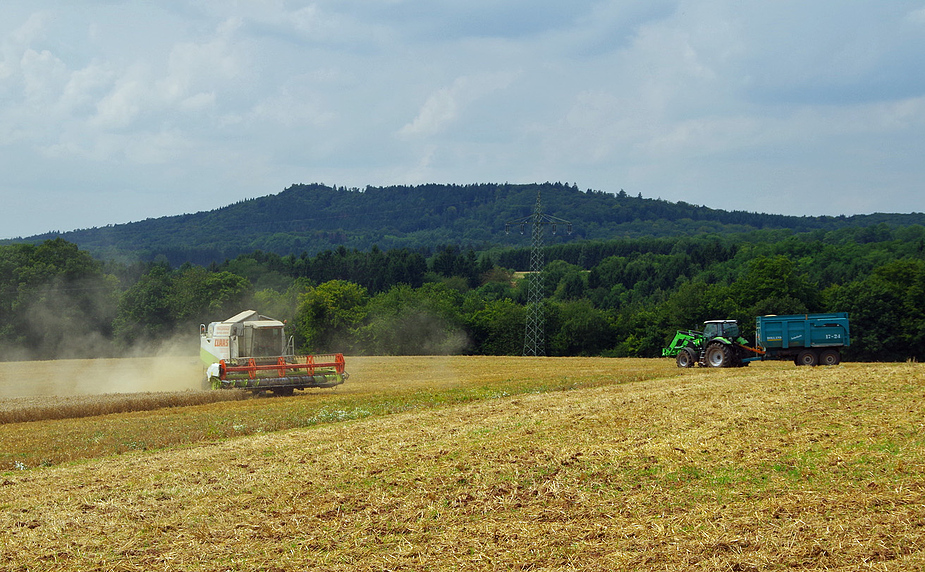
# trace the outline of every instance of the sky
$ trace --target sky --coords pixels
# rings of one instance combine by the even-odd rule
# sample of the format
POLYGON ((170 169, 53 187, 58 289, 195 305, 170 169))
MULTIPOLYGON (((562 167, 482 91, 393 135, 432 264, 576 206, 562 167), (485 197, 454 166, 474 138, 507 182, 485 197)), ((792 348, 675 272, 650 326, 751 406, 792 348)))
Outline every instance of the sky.
POLYGON ((925 2, 897 0, 568 0, 236 0, 84 1, 9 0, 0 19, 0 238, 22 237, 215 209, 245 199, 278 193, 294 183, 317 183, 358 188, 398 184, 563 182, 589 189, 744 211, 806 216, 925 211, 925 2))

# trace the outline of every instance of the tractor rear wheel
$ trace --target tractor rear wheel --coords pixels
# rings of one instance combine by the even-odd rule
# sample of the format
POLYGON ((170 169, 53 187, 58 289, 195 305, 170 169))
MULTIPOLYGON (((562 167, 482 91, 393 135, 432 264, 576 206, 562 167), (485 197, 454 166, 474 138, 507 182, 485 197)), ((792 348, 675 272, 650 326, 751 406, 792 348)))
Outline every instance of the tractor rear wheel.
POLYGON ((812 366, 816 366, 818 363, 818 356, 815 351, 811 350, 802 350, 797 356, 795 361, 797 365, 812 366))
POLYGON ((677 356, 676 359, 677 366, 683 368, 689 368, 693 367, 696 362, 696 358, 693 352, 689 349, 682 349, 677 356))
POLYGON ((713 343, 708 346, 705 353, 705 359, 707 366, 719 368, 720 367, 730 367, 732 362, 732 353, 729 347, 721 343, 713 343))

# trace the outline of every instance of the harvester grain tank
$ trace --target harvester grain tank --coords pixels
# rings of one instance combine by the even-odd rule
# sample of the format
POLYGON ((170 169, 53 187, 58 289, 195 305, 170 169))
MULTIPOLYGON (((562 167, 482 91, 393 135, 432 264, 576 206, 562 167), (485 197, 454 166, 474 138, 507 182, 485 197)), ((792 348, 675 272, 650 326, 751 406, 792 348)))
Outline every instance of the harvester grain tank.
POLYGON ((757 316, 756 321, 756 338, 753 346, 740 336, 737 322, 733 320, 717 320, 707 321, 703 331, 679 330, 670 344, 661 352, 664 357, 675 357, 679 367, 692 367, 697 364, 708 367, 739 367, 757 360, 780 359, 793 359, 796 365, 837 365, 841 360, 841 348, 850 346, 850 332, 847 312, 836 313, 757 316))
POLYGON ((293 340, 285 335, 285 324, 249 309, 221 322, 200 325, 200 357, 207 367, 204 385, 211 389, 242 388, 257 392, 269 391, 283 395, 291 395, 294 389, 327 388, 342 384, 348 378, 343 354, 311 355, 294 355, 293 340))

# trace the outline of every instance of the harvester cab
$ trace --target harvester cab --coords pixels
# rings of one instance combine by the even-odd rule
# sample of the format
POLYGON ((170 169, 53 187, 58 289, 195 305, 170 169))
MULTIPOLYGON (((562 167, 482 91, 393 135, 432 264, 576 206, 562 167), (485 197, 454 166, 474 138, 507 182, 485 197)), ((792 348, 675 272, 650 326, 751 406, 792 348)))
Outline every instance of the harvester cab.
POLYGON ((348 378, 342 354, 298 356, 294 354, 292 338, 285 335, 285 323, 259 314, 252 310, 247 310, 221 322, 200 325, 201 359, 207 367, 204 386, 211 389, 242 388, 257 392, 270 391, 283 395, 291 395, 294 389, 305 389, 311 387, 333 387, 342 383, 348 378))

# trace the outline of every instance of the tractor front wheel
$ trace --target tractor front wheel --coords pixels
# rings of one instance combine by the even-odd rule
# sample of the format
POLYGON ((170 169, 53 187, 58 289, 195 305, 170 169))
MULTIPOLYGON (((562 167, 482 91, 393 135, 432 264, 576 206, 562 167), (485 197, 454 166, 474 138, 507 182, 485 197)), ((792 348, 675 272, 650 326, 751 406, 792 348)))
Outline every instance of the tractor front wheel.
POLYGON ((721 343, 713 343, 708 346, 705 355, 706 366, 718 368, 731 366, 732 358, 732 353, 729 347, 721 343))
POLYGON ((683 368, 689 368, 693 367, 696 362, 696 358, 691 350, 687 349, 682 349, 677 356, 676 359, 677 366, 683 368))

